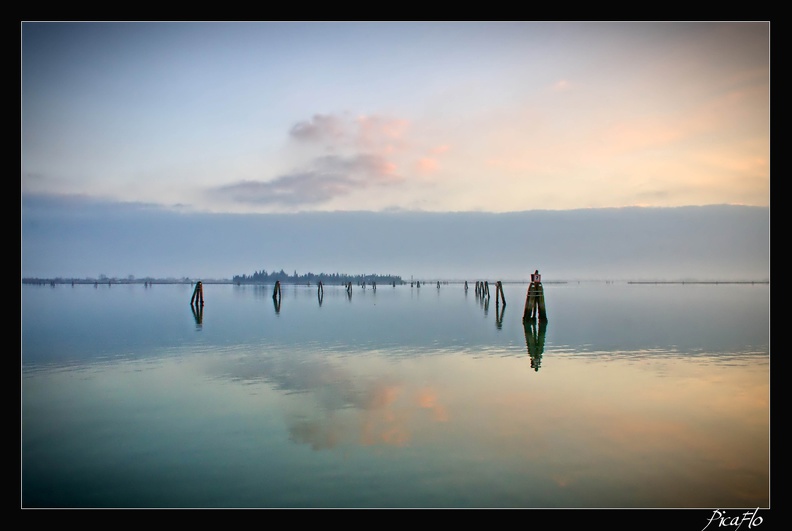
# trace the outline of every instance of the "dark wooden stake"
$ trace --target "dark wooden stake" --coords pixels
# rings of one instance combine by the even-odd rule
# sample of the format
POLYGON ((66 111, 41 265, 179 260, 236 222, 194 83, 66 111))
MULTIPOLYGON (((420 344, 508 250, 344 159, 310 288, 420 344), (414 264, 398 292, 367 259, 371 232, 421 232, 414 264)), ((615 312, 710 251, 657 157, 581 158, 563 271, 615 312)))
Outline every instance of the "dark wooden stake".
POLYGON ((276 281, 276 282, 274 286, 273 297, 272 295, 273 300, 280 301, 282 297, 280 281, 276 281))
POLYGON ((204 306, 204 299, 203 295, 202 282, 198 281, 195 286, 195 288, 191 298, 191 305, 196 304, 200 304, 200 306, 204 306))
POLYGON ((496 307, 499 303, 499 299, 502 299, 504 307, 506 304, 505 296, 504 294, 501 281, 497 281, 496 286, 496 307))

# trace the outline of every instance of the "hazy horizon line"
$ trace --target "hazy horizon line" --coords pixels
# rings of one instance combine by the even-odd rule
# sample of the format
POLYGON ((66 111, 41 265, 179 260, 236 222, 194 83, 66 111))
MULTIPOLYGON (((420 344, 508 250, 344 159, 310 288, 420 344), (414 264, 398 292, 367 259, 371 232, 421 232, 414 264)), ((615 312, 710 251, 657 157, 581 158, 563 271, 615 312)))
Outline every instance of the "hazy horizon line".
MULTIPOLYGON (((157 278, 153 277, 127 278, 109 277, 102 279, 91 277, 22 277, 22 284, 52 283, 57 284, 139 284, 146 283, 169 284, 192 284, 196 282, 207 284, 274 285, 276 281, 282 284, 301 286, 316 285, 316 282, 309 282, 289 280, 257 281, 239 281, 228 278, 189 277, 177 278, 173 277, 157 278)), ((677 284, 681 283, 714 284, 769 284, 770 279, 754 279, 732 280, 688 278, 667 279, 609 278, 570 278, 568 279, 546 280, 542 284, 589 283, 642 283, 657 284, 670 283, 677 284)), ((477 278, 470 279, 429 277, 406 280, 400 275, 374 275, 369 276, 395 276, 402 279, 402 284, 418 282, 424 283, 459 284, 481 282, 495 283, 500 282, 504 284, 515 283, 531 283, 530 279, 508 279, 492 280, 477 278)))

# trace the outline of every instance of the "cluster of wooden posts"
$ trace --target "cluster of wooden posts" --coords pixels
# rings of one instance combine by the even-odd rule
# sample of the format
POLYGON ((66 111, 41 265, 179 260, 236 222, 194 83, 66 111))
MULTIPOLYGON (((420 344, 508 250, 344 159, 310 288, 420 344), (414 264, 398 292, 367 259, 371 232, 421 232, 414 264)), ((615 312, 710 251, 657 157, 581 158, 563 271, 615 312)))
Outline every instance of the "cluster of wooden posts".
MULTIPOLYGON (((488 298, 490 297, 489 285, 488 281, 476 281, 475 288, 475 293, 477 297, 488 298)), ((497 281, 495 290, 496 292, 496 306, 501 304, 506 305, 505 293, 504 295, 501 281, 497 281)), ((468 285, 466 280, 465 285, 465 291, 468 291, 468 285)))
MULTIPOLYGON (((531 280, 526 296, 523 318, 524 323, 535 320, 546 322, 547 318, 542 282, 531 280)), ((204 307, 204 300, 202 282, 198 280, 192 295, 190 304, 194 307, 204 307)), ((476 297, 490 297, 489 285, 487 281, 476 281, 475 288, 476 297)), ((505 308, 506 302, 501 281, 496 281, 496 307, 502 303, 505 308)), ((272 297, 279 309, 282 293, 280 281, 275 281, 272 297)), ((317 291, 320 304, 323 298, 323 283, 319 281, 317 291)), ((350 297, 352 293, 352 282, 348 282, 344 288, 350 297)), ((468 282, 464 281, 464 291, 468 291, 468 282)), ((376 283, 372 282, 372 287, 376 291, 376 283)), ((440 284, 438 280, 436 288, 440 289, 440 284)))
MULTIPOLYGON (((547 322, 547 317, 542 282, 532 280, 528 288, 523 316, 523 323, 525 330, 526 343, 531 360, 531 366, 536 372, 540 368, 543 354, 547 322)), ((202 282, 198 281, 192 294, 191 303, 197 329, 202 328, 204 299, 202 282)), ((506 301, 501 280, 497 281, 495 289, 496 293, 496 325, 500 329, 502 325, 503 313, 505 309, 506 301), (501 301, 503 310, 498 312, 501 301)), ((475 287, 476 297, 489 300, 490 295, 488 281, 477 281, 475 287)), ((276 314, 280 312, 280 305, 282 294, 280 281, 275 281, 272 297, 275 305, 276 314)), ((317 286, 317 293, 320 307, 322 303, 324 291, 323 283, 320 281, 317 286)), ((351 301, 352 291, 352 283, 348 282, 344 287, 351 301)), ((469 290, 467 280, 464 284, 465 293, 469 290)), ((372 287, 376 290, 376 284, 372 282, 372 287)), ((436 288, 441 289, 439 280, 436 288)))

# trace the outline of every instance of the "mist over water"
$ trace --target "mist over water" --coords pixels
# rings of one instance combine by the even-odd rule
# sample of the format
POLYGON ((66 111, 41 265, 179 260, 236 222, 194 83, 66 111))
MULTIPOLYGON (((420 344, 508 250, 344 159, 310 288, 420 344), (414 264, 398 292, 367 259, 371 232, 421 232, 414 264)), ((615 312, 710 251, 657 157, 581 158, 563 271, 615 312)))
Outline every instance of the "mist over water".
POLYGON ((545 281, 597 280, 672 280, 769 281, 769 208, 719 205, 703 207, 592 209, 503 213, 348 212, 258 215, 184 214, 146 205, 90 202, 83 200, 35 196, 22 198, 22 277, 65 278, 107 277, 226 279, 263 270, 293 272, 400 275, 405 280, 529 280, 531 271, 541 270, 545 281))

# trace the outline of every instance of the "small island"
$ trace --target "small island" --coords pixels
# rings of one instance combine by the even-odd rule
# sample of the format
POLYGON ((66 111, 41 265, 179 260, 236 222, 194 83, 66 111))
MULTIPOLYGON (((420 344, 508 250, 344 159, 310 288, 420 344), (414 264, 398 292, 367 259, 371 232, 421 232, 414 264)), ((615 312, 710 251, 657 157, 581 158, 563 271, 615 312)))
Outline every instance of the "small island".
POLYGON ((136 278, 133 274, 123 278, 100 275, 96 278, 87 277, 83 278, 60 277, 50 278, 29 277, 21 279, 23 284, 49 285, 62 284, 142 284, 146 285, 157 284, 194 284, 199 281, 203 284, 274 284, 278 281, 282 284, 310 285, 320 283, 330 285, 338 284, 340 285, 370 283, 404 285, 401 275, 379 274, 314 273, 298 274, 296 270, 291 276, 282 269, 280 271, 268 273, 265 269, 251 274, 234 275, 231 279, 214 279, 183 277, 179 278, 158 278, 150 277, 136 278))

